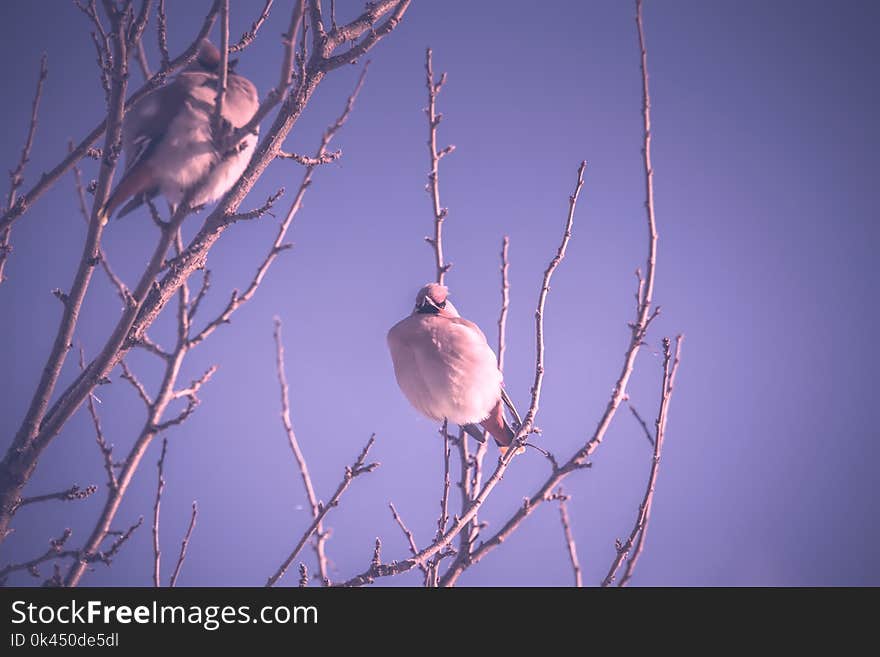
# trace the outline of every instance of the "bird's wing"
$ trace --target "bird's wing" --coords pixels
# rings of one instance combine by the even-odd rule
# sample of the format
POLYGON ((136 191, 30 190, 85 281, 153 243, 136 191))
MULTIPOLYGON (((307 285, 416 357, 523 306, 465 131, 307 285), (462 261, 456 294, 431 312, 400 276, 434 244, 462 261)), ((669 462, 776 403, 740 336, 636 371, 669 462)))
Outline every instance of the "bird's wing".
POLYGON ((180 74, 171 83, 152 92, 136 103, 126 115, 124 123, 124 133, 126 156, 126 172, 132 169, 139 163, 148 159, 164 136, 173 120, 180 112, 184 104, 189 97, 195 82, 193 74, 180 74))
POLYGON ((428 388, 416 358, 416 351, 419 347, 417 338, 411 318, 406 318, 394 326, 387 334, 387 341, 391 355, 396 377, 400 388, 413 406, 423 414, 434 419, 442 419, 442 415, 437 413, 431 392, 428 388))

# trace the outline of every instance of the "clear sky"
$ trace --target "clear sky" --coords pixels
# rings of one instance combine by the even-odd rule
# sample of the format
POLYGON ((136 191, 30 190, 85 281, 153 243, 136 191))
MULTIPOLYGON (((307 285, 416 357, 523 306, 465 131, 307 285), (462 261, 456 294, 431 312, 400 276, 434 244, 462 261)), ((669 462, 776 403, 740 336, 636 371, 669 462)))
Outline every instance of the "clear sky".
MULTIPOLYGON (((260 585, 274 571, 311 519, 280 420, 271 326, 274 314, 284 319, 293 421, 320 496, 326 500, 369 435, 375 431, 378 471, 357 480, 329 519, 331 576, 341 580, 366 568, 379 535, 388 561, 409 553, 386 505, 392 500, 422 546, 435 531, 442 467, 437 428, 410 407, 395 383, 384 333, 411 309, 416 290, 434 276, 431 254, 423 239, 431 230, 425 117, 424 48, 435 48, 435 70, 450 77, 439 99, 441 143, 458 147, 441 165, 450 292, 458 309, 494 339, 499 302, 498 252, 503 234, 510 235, 511 293, 505 385, 518 405, 526 408, 534 369, 534 308, 543 271, 558 244, 578 161, 589 163, 567 258, 555 276, 546 311, 546 376, 540 412, 541 444, 562 457, 587 440, 600 416, 620 367, 633 313, 634 272, 646 252, 637 41, 631 2, 414 2, 400 27, 374 49, 366 86, 337 142, 344 156, 318 172, 289 236, 295 247, 278 259, 253 300, 186 360, 182 380, 189 381, 214 362, 220 366, 192 419, 170 432, 161 533, 167 579, 195 498, 201 511, 180 583, 187 585, 260 585)), ((875 46, 880 10, 871 2, 697 2, 648 2, 645 13, 653 105, 656 207, 660 238, 656 299, 663 309, 638 360, 630 396, 645 416, 656 410, 662 335, 687 334, 647 544, 633 583, 647 585, 879 585, 877 467, 880 451, 873 392, 878 312, 874 302, 879 134, 872 118, 879 101, 875 46)), ((87 21, 69 1, 2 3, 5 116, 0 163, 13 168, 24 136, 40 53, 48 52, 49 72, 26 187, 97 123, 105 109, 87 21)), ((56 332, 61 308, 49 291, 70 286, 85 234, 69 174, 16 225, 7 281, 0 286, 0 433, 4 450, 21 420, 56 332)), ((630 532, 650 464, 651 448, 624 408, 586 470, 567 479, 572 521, 587 584, 599 583, 614 556, 614 540, 630 532)), ((102 488, 87 501, 26 507, 15 519, 16 533, 0 548, 0 563, 35 557, 66 527, 73 528, 72 547, 85 538, 103 504, 105 478, 87 414, 81 409, 41 460, 27 495, 94 483, 102 488)), ((515 536, 461 578, 462 585, 567 585, 572 581, 556 507, 549 504, 533 514, 515 536)), ((116 519, 122 529, 144 514, 146 522, 109 568, 98 564, 84 585, 149 585, 152 571, 151 517, 160 444, 153 443, 116 519)), ((208 258, 214 281, 203 318, 220 311, 233 288, 246 286, 275 233, 277 219, 266 217, 228 229, 208 258)), ((308 153, 341 108, 360 70, 358 65, 329 74, 287 141, 288 149, 308 153)), ((103 240, 109 259, 127 283, 135 283, 157 236, 144 212, 110 224, 103 240)), ((483 518, 496 530, 546 475, 547 461, 534 451, 518 459, 488 502, 483 518)), ((143 407, 131 388, 115 377, 98 391, 106 434, 121 456, 143 421, 143 407)), ((264 95, 273 84, 290 1, 276 0, 270 19, 238 65, 264 95)), ((119 301, 101 274, 95 275, 74 340, 93 356, 119 313, 119 301)), ((169 42, 174 55, 191 40, 210 2, 169 2, 169 42)), ((279 186, 295 189, 303 170, 288 161, 274 163, 242 207, 256 207, 279 186)), ((232 1, 232 35, 249 28, 263 2, 232 1)), ((158 371, 150 356, 139 352, 129 363, 154 388, 158 371)), ((150 334, 161 343, 171 343, 171 322, 165 316, 150 334)), ((361 12, 362 2, 339 1, 339 21, 361 12)), ((154 65, 157 51, 152 21, 145 42, 154 65)), ((419 584, 415 573, 382 584, 419 584)), ((185 233, 194 234, 202 215, 187 220, 185 233)), ((86 161, 85 178, 96 178, 96 162, 86 161)), ((71 356, 61 383, 77 373, 71 356)), ((41 582, 19 574, 10 583, 41 582)))

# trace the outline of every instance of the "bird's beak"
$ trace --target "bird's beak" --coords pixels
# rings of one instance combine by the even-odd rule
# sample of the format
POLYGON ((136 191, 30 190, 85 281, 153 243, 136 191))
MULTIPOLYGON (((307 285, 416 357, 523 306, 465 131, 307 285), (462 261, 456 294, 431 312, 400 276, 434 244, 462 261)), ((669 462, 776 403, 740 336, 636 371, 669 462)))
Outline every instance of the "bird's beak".
POLYGON ((420 305, 416 307, 417 312, 423 314, 438 314, 445 306, 447 302, 437 303, 432 299, 430 297, 426 296, 420 305))

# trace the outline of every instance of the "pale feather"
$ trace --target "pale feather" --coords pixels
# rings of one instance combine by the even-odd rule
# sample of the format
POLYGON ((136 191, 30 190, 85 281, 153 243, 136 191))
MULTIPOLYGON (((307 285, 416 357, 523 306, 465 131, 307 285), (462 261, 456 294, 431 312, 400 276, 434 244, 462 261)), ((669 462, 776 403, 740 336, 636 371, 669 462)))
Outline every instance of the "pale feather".
POLYGON ((475 324, 457 317, 415 313, 395 325, 388 333, 388 342, 398 383, 407 398, 414 407, 428 417, 437 420, 445 418, 456 424, 476 423, 485 419, 500 399, 502 377, 497 367, 495 355, 482 332, 475 324))

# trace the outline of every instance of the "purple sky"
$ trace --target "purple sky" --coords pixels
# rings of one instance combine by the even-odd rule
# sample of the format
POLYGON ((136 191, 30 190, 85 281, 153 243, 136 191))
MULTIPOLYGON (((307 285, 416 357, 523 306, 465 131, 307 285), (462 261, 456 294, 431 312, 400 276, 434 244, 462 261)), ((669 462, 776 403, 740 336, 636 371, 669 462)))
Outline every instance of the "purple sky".
MULTIPOLYGON (((330 519, 332 576, 342 579, 366 568, 378 535, 387 560, 408 556, 407 547, 386 506, 392 500, 422 546, 437 526, 442 446, 433 423, 417 415, 395 385, 385 331, 410 310, 416 290, 433 276, 431 253, 422 238, 432 230, 426 183, 424 48, 435 50, 435 70, 450 75, 439 101, 441 143, 458 147, 441 165, 446 257, 455 263, 447 279, 456 307, 494 339, 499 302, 498 252, 503 234, 510 235, 511 287, 506 386, 519 407, 526 408, 534 367, 534 308, 543 270, 558 244, 578 161, 590 162, 568 254, 554 279, 546 313, 546 375, 539 420, 545 448, 567 456, 592 433, 619 370, 633 313, 634 269, 645 261, 639 70, 633 7, 630 2, 561 2, 543 13, 531 2, 414 2, 400 28, 375 48, 365 88, 338 141, 343 158, 320 170, 288 238, 296 246, 277 261, 253 301, 188 357, 182 379, 188 382, 213 362, 220 366, 192 420, 169 433, 162 529, 166 581, 195 498, 201 511, 180 583, 186 585, 259 585, 274 571, 311 519, 280 420, 271 317, 283 318, 293 419, 320 497, 326 500, 371 432, 379 436, 372 455, 383 467, 356 481, 330 519)), ((662 335, 687 334, 647 542, 635 585, 878 585, 876 465, 880 455, 872 396, 878 316, 873 291, 878 230, 876 203, 878 135, 872 116, 879 101, 873 50, 880 11, 873 2, 648 2, 645 13, 653 105, 656 206, 660 237, 656 300, 664 308, 639 358, 629 394, 645 416, 656 412, 662 335)), ((23 140, 40 52, 49 53, 49 73, 26 188, 99 120, 104 106, 86 19, 69 2, 2 3, 4 79, 6 126, 0 146, 0 164, 13 168, 23 140)), ((0 431, 4 450, 25 411, 61 316, 50 290, 69 287, 85 236, 68 175, 15 226, 7 283, 0 285, 0 431)), ((614 556, 614 539, 629 534, 644 487, 652 453, 637 424, 622 408, 589 469, 567 479, 572 521, 587 584, 599 583, 614 556)), ((105 475, 84 408, 42 458, 27 495, 94 483, 103 487, 88 501, 24 508, 15 519, 16 533, 0 548, 0 563, 30 558, 69 526, 73 545, 84 539, 103 503, 105 475)), ((462 585, 568 585, 572 580, 555 505, 549 504, 532 515, 514 537, 460 579, 462 585)), ((203 318, 221 310, 233 288, 246 286, 274 235, 277 220, 266 217, 228 230, 208 258, 214 279, 203 318)), ((309 153, 344 103, 361 67, 329 74, 287 142, 289 150, 309 153)), ((143 212, 110 224, 103 241, 112 264, 130 285, 140 275, 157 234, 143 212)), ((517 460, 487 504, 484 517, 495 530, 547 474, 546 460, 534 451, 517 460)), ((105 431, 121 456, 144 418, 141 402, 117 376, 99 391, 105 431)), ((265 93, 276 81, 279 43, 291 2, 278 0, 259 40, 240 57, 239 69, 265 93)), ((152 571, 150 530, 144 525, 112 564, 85 575, 84 585, 149 585, 152 571)), ((75 339, 93 356, 120 312, 118 300, 100 272, 89 291, 75 339)), ((153 443, 116 520, 120 528, 152 513, 159 441, 153 443)), ((193 36, 210 2, 168 2, 170 50, 179 52, 193 36)), ((288 204, 303 170, 287 160, 273 165, 242 207, 255 207, 283 184, 288 204)), ((255 19, 263 2, 232 1, 231 32, 237 37, 255 19)), ((152 357, 138 352, 129 362, 152 388, 158 372, 152 357)), ((339 0, 339 20, 351 19, 363 4, 339 0)), ((169 344, 171 324, 164 316, 150 334, 169 344)), ((146 41, 153 62, 157 61, 152 21, 146 41)), ((382 584, 419 584, 412 574, 382 584)), ((187 236, 196 231, 201 215, 186 221, 187 236)), ((61 384, 77 373, 71 356, 61 384)), ((97 176, 94 161, 85 162, 86 179, 97 176)), ((11 584, 42 582, 20 574, 11 584)))

